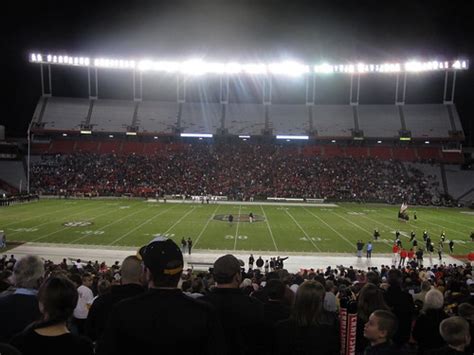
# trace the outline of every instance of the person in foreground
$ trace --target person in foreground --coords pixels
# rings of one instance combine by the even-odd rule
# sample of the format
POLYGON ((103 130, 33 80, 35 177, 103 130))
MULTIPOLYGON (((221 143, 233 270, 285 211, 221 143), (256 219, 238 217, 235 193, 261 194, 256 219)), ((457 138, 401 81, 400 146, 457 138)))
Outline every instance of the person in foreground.
POLYGON ((51 355, 59 354, 82 355, 93 355, 93 349, 92 343, 88 339, 71 333, 67 327, 66 322, 72 315, 77 303, 78 295, 75 285, 71 281, 64 277, 51 277, 44 282, 39 291, 38 295, 39 307, 42 317, 40 321, 33 323, 22 332, 17 335, 12 339, 11 344, 15 347, 20 350, 23 355, 38 354, 38 352, 51 355))
POLYGON ((325 294, 326 291, 323 285, 316 281, 313 280, 309 281, 305 281, 297 290, 293 311, 289 319, 282 321, 276 325, 276 354, 319 354, 338 354, 339 350, 338 325, 337 317, 335 313, 325 311, 323 307, 325 294))
POLYGON ((364 335, 371 344, 364 350, 364 355, 382 355, 388 354, 393 355, 401 353, 396 350, 392 344, 392 338, 395 334, 398 326, 398 322, 396 317, 392 312, 385 310, 377 310, 371 314, 368 321, 365 325, 364 331, 364 335))
POLYGON ((471 343, 471 339, 469 327, 469 323, 461 317, 455 316, 446 319, 442 321, 439 327, 439 331, 442 337, 447 344, 446 346, 440 349, 429 352, 430 355, 453 355, 470 354, 466 350, 471 343))
POLYGON ((148 291, 140 295, 121 301, 113 307, 103 334, 102 342, 98 345, 97 354, 144 354, 152 352, 160 353, 171 352, 175 354, 226 354, 225 343, 221 343, 222 337, 220 323, 214 309, 210 305, 186 296, 177 286, 183 270, 183 256, 179 247, 171 240, 158 235, 146 246, 140 248, 138 255, 143 261, 144 275, 148 283, 148 291))

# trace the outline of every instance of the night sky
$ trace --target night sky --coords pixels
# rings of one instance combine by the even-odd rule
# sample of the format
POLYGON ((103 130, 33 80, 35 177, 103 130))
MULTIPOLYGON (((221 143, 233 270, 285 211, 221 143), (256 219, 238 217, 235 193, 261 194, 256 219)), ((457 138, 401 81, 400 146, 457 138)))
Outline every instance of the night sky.
MULTIPOLYGON (((455 101, 470 145, 474 145, 474 25, 472 14, 473 2, 469 0, 445 1, 302 1, 294 0, 256 1, 199 0, 189 1, 129 1, 118 0, 114 1, 41 1, 29 3, 17 1, 10 12, 3 11, 2 59, 6 109, 0 119, 0 124, 5 124, 8 136, 25 136, 28 123, 40 94, 39 67, 28 63, 29 51, 48 52, 66 52, 70 55, 136 57, 177 60, 198 55, 210 60, 272 61, 292 57, 310 64, 324 60, 335 63, 358 62, 404 61, 416 57, 427 60, 465 58, 472 62, 469 72, 458 73, 455 101)), ((427 78, 424 85, 417 83, 412 86, 413 100, 423 102, 439 96, 430 80, 439 82, 439 78, 427 78)), ((365 96, 374 99, 379 94, 377 78, 366 86, 365 96)))

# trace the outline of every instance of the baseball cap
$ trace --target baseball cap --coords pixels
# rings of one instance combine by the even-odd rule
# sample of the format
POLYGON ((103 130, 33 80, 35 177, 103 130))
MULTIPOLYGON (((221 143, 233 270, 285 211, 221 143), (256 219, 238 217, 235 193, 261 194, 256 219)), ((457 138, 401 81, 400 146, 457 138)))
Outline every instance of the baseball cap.
POLYGON ((158 234, 154 239, 150 241, 147 245, 140 248, 136 256, 142 260, 147 268, 155 275, 160 274, 171 275, 175 275, 181 272, 184 266, 182 253, 180 249, 173 240, 164 237, 158 234))
POLYGON ((218 283, 220 280, 224 280, 228 279, 241 271, 241 267, 244 266, 244 263, 231 254, 227 254, 220 257, 215 261, 213 271, 214 277, 218 283))

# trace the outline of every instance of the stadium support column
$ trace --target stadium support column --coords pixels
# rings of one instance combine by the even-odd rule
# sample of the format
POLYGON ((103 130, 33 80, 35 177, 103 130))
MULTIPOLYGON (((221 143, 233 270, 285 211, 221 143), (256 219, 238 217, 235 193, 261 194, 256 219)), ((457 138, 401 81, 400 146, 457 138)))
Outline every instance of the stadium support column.
POLYGON ((455 89, 456 79, 456 70, 451 70, 452 74, 451 79, 449 78, 450 74, 449 76, 450 71, 446 70, 445 73, 444 92, 443 99, 443 103, 446 105, 451 104, 451 106, 454 102, 455 89), (448 96, 448 91, 449 81, 451 81, 451 94, 449 98, 448 96))
POLYGON ((140 103, 142 100, 142 75, 141 70, 138 74, 138 81, 137 78, 137 74, 136 70, 133 70, 132 80, 133 90, 134 110, 131 125, 126 129, 133 132, 137 132, 138 130, 137 119, 138 121, 138 111, 140 103))
POLYGON ((28 147, 27 158, 27 192, 29 195, 30 191, 30 165, 31 145, 31 126, 33 122, 31 120, 27 130, 27 143, 28 147))
POLYGON ((309 132, 308 132, 310 136, 314 136, 318 133, 317 132, 314 127, 313 119, 313 115, 314 113, 313 108, 315 104, 315 96, 316 76, 313 72, 312 76, 308 75, 306 77, 306 105, 308 109, 308 118, 309 132))
POLYGON ((97 100, 98 96, 98 73, 97 68, 94 68, 91 76, 91 70, 92 69, 88 68, 88 85, 89 99, 92 100, 97 100), (92 87, 91 83, 91 77, 94 84, 92 87))
POLYGON ((463 134, 462 130, 458 130, 456 126, 453 111, 456 108, 453 108, 454 104, 454 100, 456 80, 456 70, 451 71, 447 70, 445 72, 444 90, 443 99, 443 103, 447 110, 450 123, 451 130, 449 132, 450 138, 462 138, 463 134), (450 95, 448 95, 449 90, 448 89, 449 86, 451 86, 450 95), (450 71, 452 74, 450 77, 450 71))
POLYGON ((177 96, 178 110, 177 115, 176 130, 177 134, 182 132, 181 120, 183 105, 185 102, 186 93, 185 78, 184 73, 183 75, 177 74, 177 96))
POLYGON ((354 128, 353 133, 353 139, 358 140, 363 139, 363 131, 359 130, 358 107, 359 103, 360 83, 360 74, 357 74, 357 79, 355 84, 354 81, 354 74, 351 74, 350 81, 350 93, 349 102, 353 109, 354 128))
POLYGON ((272 79, 271 75, 269 75, 264 77, 263 86, 263 94, 264 116, 265 114, 264 120, 264 126, 263 135, 267 136, 271 136, 272 134, 272 130, 270 126, 270 112, 269 108, 272 103, 272 79))
POLYGON ((221 74, 220 81, 220 93, 221 115, 221 119, 220 128, 218 133, 222 135, 226 134, 229 132, 226 128, 226 115, 227 107, 229 100, 229 77, 227 74, 224 78, 221 74))
POLYGON ((40 68, 41 84, 42 96, 45 97, 51 97, 52 95, 52 78, 51 65, 48 64, 46 67, 47 69, 48 80, 46 81, 45 82, 44 71, 44 65, 42 64, 41 63, 40 68))
POLYGON ((400 83, 400 74, 397 72, 396 81, 395 100, 395 104, 398 108, 399 115, 401 128, 399 131, 399 137, 411 137, 411 132, 407 128, 405 119, 404 114, 403 106, 405 105, 406 93, 407 74, 406 71, 403 75, 403 81, 401 86, 400 83))

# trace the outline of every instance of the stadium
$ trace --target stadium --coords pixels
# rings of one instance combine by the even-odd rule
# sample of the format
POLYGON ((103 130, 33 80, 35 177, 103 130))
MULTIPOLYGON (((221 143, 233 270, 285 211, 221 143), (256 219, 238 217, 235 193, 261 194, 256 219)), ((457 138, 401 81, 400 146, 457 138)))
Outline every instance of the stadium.
POLYGON ((222 250, 263 253, 352 253, 358 240, 371 241, 374 229, 381 231, 374 253, 390 253, 397 229, 407 240, 413 231, 420 236, 425 229, 436 235, 447 233, 456 246, 456 255, 465 259, 470 252, 471 212, 458 206, 468 206, 472 199, 471 173, 458 168, 464 160, 461 148, 464 132, 453 100, 456 74, 469 68, 466 60, 344 65, 317 64, 311 67, 297 62, 268 63, 208 63, 201 61, 172 62, 78 57, 44 53, 30 53, 30 64, 39 66, 42 92, 29 126, 28 154, 25 158, 26 172, 22 161, 3 161, 3 171, 12 173, 9 180, 15 189, 24 180, 27 192, 41 195, 40 201, 10 208, 1 216, 10 242, 82 246, 140 247, 154 234, 170 235, 177 243, 183 238, 192 238, 196 252, 222 250), (445 79, 439 89, 444 95, 442 104, 409 104, 410 78, 414 74, 422 81, 426 75, 445 79), (86 77, 89 99, 53 96, 54 73, 58 66, 64 72, 76 70, 78 83, 86 77), (393 104, 359 104, 360 93, 365 90, 362 82, 385 76, 392 82, 393 104), (349 95, 347 104, 325 104, 316 98, 326 96, 322 80, 342 80, 349 95), (108 78, 133 94, 132 100, 102 99, 98 82, 107 87, 108 78), (408 203, 407 218, 418 209, 418 219, 400 220, 397 216, 401 203, 408 203), (160 83, 159 90, 148 81, 150 75, 160 83), (23 208, 27 221, 16 220, 23 208), (250 212, 256 215, 255 223, 247 223, 250 212), (230 214, 236 217, 235 223, 226 223, 230 214), (175 101, 164 101, 174 94, 175 101))
MULTIPOLYGON (((15 264, 32 256, 40 257, 51 276, 60 269, 84 279, 92 272, 94 296, 102 297, 98 284, 105 280, 112 285, 120 285, 122 262, 132 255, 141 260, 142 273, 155 271, 148 264, 147 251, 153 244, 165 254, 176 245, 182 258, 178 286, 191 297, 212 297, 214 287, 219 288, 219 257, 226 255, 225 274, 230 253, 240 262, 242 277, 236 285, 248 296, 267 302, 266 286, 278 278, 294 305, 298 287, 315 280, 337 296, 338 319, 345 327, 327 354, 362 354, 368 338, 363 329, 356 335, 350 318, 355 308, 365 325, 370 314, 361 317, 363 291, 375 273, 388 305, 373 310, 391 310, 402 324, 404 315, 387 299, 393 279, 399 277, 404 293, 419 294, 425 281, 444 294, 444 307, 449 316, 458 315, 458 304, 472 302, 471 262, 474 258, 474 164, 471 87, 472 66, 468 51, 425 52, 398 51, 391 61, 372 47, 364 54, 329 45, 327 51, 338 49, 343 55, 302 55, 311 42, 301 40, 301 52, 271 53, 238 51, 227 37, 228 54, 219 41, 214 52, 145 50, 137 46, 102 49, 45 42, 22 49, 23 93, 17 99, 24 108, 0 126, 0 213, 1 291, 14 289, 15 264), (351 340, 357 338, 359 349, 351 351, 351 340), (354 297, 342 296, 348 288, 354 297), (171 240, 173 247, 162 247, 171 240)), ((399 351, 429 349, 412 326, 410 341, 399 328, 393 340, 399 351)), ((98 354, 106 340, 86 329, 86 318, 78 318, 75 313, 69 329, 93 340, 98 354)), ((226 5, 215 6, 223 11, 212 32, 232 17, 226 5)), ((197 13, 196 31, 202 35, 209 15, 197 13)), ((0 347, 15 335, 0 327, 0 347)), ((419 319, 423 303, 416 305, 410 319, 419 319)), ((162 41, 173 36, 162 29, 162 41)), ((242 341, 225 339, 238 348, 242 341)), ((293 353, 279 346, 275 353, 293 353)), ((441 332, 443 345, 450 344, 441 332)), ((256 14, 246 6, 246 15, 256 14)), ((267 49, 265 40, 257 45, 267 49)))

